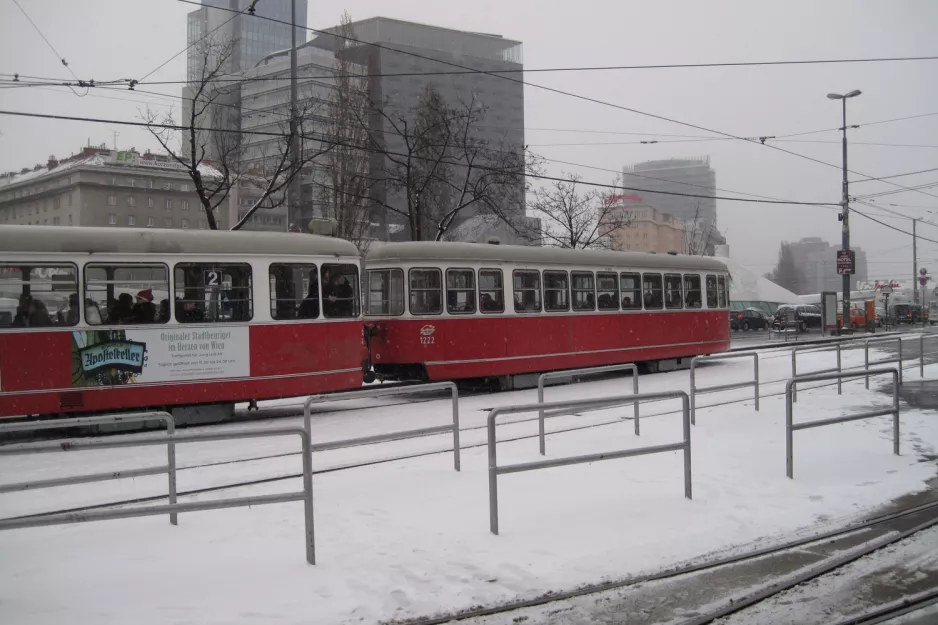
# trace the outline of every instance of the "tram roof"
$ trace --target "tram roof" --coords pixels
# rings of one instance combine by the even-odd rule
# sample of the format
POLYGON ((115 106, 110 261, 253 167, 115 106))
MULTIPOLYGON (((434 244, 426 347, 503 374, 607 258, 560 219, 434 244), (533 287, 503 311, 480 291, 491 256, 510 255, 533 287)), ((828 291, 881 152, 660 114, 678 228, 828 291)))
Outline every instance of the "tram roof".
POLYGON ((145 254, 324 255, 360 256, 359 250, 351 242, 341 239, 307 234, 253 231, 157 229, 128 228, 71 227, 7 225, 0 227, 0 248, 3 252, 36 253, 110 253, 145 254))
POLYGON ((370 250, 367 255, 367 261, 415 261, 419 262, 452 261, 512 262, 522 264, 579 265, 657 269, 679 269, 703 271, 727 271, 727 265, 712 257, 597 250, 578 250, 549 247, 482 244, 477 243, 437 242, 406 242, 386 244, 370 250))

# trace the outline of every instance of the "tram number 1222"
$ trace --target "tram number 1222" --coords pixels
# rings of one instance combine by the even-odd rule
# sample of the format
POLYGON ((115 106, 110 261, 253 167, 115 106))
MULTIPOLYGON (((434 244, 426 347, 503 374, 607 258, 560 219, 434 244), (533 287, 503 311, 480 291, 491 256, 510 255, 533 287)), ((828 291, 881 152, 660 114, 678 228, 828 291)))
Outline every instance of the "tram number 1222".
POLYGON ((433 335, 435 331, 435 326, 429 324, 422 327, 420 331, 420 344, 427 345, 434 344, 435 337, 433 335))

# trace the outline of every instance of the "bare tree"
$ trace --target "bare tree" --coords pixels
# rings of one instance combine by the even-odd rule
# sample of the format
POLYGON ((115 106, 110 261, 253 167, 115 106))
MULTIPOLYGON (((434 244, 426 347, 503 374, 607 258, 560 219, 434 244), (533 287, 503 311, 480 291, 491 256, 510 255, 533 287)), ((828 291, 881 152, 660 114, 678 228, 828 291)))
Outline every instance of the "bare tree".
POLYGON ((326 209, 327 217, 336 220, 337 236, 353 242, 364 252, 369 241, 370 217, 370 203, 369 192, 374 182, 370 174, 370 153, 364 148, 368 142, 369 128, 363 121, 368 118, 369 102, 367 79, 363 76, 359 65, 352 63, 342 52, 350 39, 355 37, 349 12, 344 12, 335 40, 335 83, 327 107, 327 120, 324 135, 333 148, 324 156, 325 184, 314 181, 319 190, 317 195, 326 209))
POLYGON ((804 284, 803 277, 795 261, 790 243, 782 242, 780 246, 777 264, 772 271, 764 275, 764 277, 796 294, 801 292, 799 284, 804 284))
POLYGON ((192 181, 210 229, 219 229, 214 211, 227 200, 234 187, 253 188, 259 196, 245 214, 231 229, 238 230, 260 209, 280 206, 286 201, 285 188, 314 160, 330 149, 330 144, 312 141, 303 146, 304 133, 312 127, 316 103, 305 101, 295 116, 289 115, 280 123, 274 149, 254 155, 256 164, 248 171, 243 166, 243 136, 240 126, 240 110, 233 97, 245 82, 232 79, 230 71, 233 48, 231 40, 221 40, 209 37, 196 44, 195 53, 199 60, 197 74, 189 76, 185 94, 184 118, 177 126, 172 111, 160 115, 149 108, 142 114, 148 129, 170 157, 185 169, 192 181), (300 142, 299 157, 295 162, 290 156, 290 149, 294 142, 300 142))
POLYGON ((613 249, 613 236, 618 230, 631 227, 633 221, 631 214, 615 203, 614 198, 601 189, 580 186, 580 176, 562 174, 562 180, 553 181, 549 186, 534 189, 528 207, 532 214, 542 219, 544 226, 541 236, 547 245, 575 249, 613 249))
POLYGON ((417 104, 411 109, 396 112, 389 101, 372 108, 386 127, 387 131, 373 131, 365 118, 359 122, 369 128, 367 149, 381 153, 386 165, 377 177, 392 197, 391 201, 374 194, 374 201, 389 211, 405 217, 411 240, 441 240, 459 218, 471 213, 494 215, 507 220, 513 209, 520 210, 524 185, 525 155, 522 146, 503 150, 478 135, 488 109, 479 103, 474 94, 452 106, 448 104, 434 84, 430 83, 424 89, 417 104))

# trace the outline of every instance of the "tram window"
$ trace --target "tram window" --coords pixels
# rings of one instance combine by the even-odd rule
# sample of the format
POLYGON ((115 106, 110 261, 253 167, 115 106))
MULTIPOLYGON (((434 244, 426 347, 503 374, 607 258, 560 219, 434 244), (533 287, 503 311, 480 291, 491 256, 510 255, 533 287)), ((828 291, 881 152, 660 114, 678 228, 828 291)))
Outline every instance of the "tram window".
POLYGON ((717 286, 717 277, 714 275, 706 275, 706 294, 707 308, 717 308, 718 303, 717 286))
POLYGON ((270 313, 272 318, 276 320, 305 319, 314 319, 320 316, 320 301, 318 271, 316 264, 290 264, 272 263, 269 268, 270 300, 270 313))
POLYGON ((170 319, 168 267, 162 264, 98 264, 88 263, 84 267, 86 322, 90 325, 147 324, 165 323, 170 319))
POLYGON ((597 282, 598 296, 597 301, 599 310, 619 310, 619 300, 617 282, 617 275, 614 273, 607 273, 599 272, 597 275, 597 282))
POLYGON ((73 326, 77 324, 81 315, 79 302, 76 265, 70 264, 42 264, 2 263, 0 267, 0 327, 32 327, 73 326))
POLYGON ((368 271, 369 290, 368 295, 368 315, 380 315, 395 316, 403 314, 403 271, 399 269, 380 269, 368 271))
POLYGON ((699 275, 684 274, 684 280, 685 300, 686 308, 695 309, 702 307, 701 290, 701 280, 699 275))
POLYGON ((540 293, 540 273, 535 270, 516 270, 513 272, 514 292, 514 307, 516 312, 524 313, 541 312, 540 293))
POLYGON ((543 271, 544 287, 544 309, 547 311, 565 311, 569 310, 569 285, 567 272, 563 271, 543 271))
POLYGON ((726 277, 722 275, 718 277, 718 306, 721 308, 728 308, 728 295, 726 281, 726 277))
POLYGON ((647 273, 643 275, 643 300, 645 309, 661 309, 663 303, 662 274, 651 274, 647 273))
POLYGON ((360 296, 358 266, 354 264, 339 264, 334 263, 321 265, 322 315, 327 318, 354 318, 360 315, 360 296))
POLYGON ((622 273, 620 276, 621 304, 623 310, 642 310, 642 300, 641 277, 639 273, 622 273))
POLYGON ((440 269, 410 269, 410 313, 416 315, 429 315, 442 314, 442 274, 440 269))
POLYGON ((253 317, 253 280, 251 266, 247 264, 235 263, 179 263, 174 266, 175 308, 175 319, 181 323, 214 323, 250 321, 253 317))
POLYGON ((667 309, 683 309, 682 276, 679 274, 665 274, 664 278, 665 288, 665 303, 667 309))
POLYGON ((480 269, 479 274, 480 308, 483 313, 504 313, 503 275, 501 270, 497 269, 480 269))
POLYGON ((572 272, 573 300, 573 306, 574 310, 595 310, 595 289, 594 276, 592 272, 572 272))
POLYGON ((476 312, 475 283, 475 272, 471 269, 448 269, 446 275, 447 301, 447 312, 451 314, 467 314, 476 312))

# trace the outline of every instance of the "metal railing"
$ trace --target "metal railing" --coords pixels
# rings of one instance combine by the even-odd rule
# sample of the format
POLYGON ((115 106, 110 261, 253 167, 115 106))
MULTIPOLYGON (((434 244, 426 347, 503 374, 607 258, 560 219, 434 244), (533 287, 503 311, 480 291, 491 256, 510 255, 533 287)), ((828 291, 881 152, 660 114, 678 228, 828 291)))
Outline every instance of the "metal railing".
POLYGON ((793 434, 794 430, 800 430, 888 415, 893 415, 893 453, 899 456, 899 398, 898 393, 900 373, 896 368, 883 368, 844 373, 832 373, 794 377, 787 381, 785 390, 786 404, 786 471, 787 477, 793 479, 793 434), (798 383, 860 377, 881 374, 891 374, 893 378, 893 407, 888 409, 881 409, 837 417, 806 422, 797 424, 793 423, 793 389, 798 383))
POLYGON ((544 404, 540 403, 500 407, 491 410, 487 418, 489 499, 490 509, 490 531, 494 534, 498 535, 498 476, 504 474, 638 456, 682 450, 684 454, 684 475, 685 497, 691 499, 692 493, 690 416, 689 401, 687 393, 680 391, 627 395, 589 400, 571 400, 544 404), (495 421, 499 415, 538 411, 542 409, 553 409, 586 408, 644 401, 659 400, 681 398, 683 403, 683 441, 676 443, 645 447, 508 465, 497 466, 495 421))
POLYGON ((435 383, 364 390, 323 395, 308 396, 304 404, 304 427, 311 440, 311 408, 313 404, 388 396, 447 390, 451 391, 452 405, 452 423, 448 425, 397 431, 391 433, 348 439, 316 445, 312 447, 312 451, 322 451, 360 445, 392 441, 415 436, 421 436, 452 432, 454 449, 454 469, 459 472, 461 467, 460 458, 458 391, 454 382, 435 383))
MULTIPOLYGON (((544 389, 545 383, 548 379, 594 375, 622 371, 632 371, 633 394, 637 396, 639 392, 638 367, 634 364, 630 363, 579 369, 544 372, 538 378, 538 403, 544 404, 544 389)), ((546 411, 542 408, 539 412, 539 432, 540 454, 545 456, 545 423, 546 411)), ((634 430, 636 435, 640 435, 639 414, 639 401, 633 402, 634 410, 634 430)))
MULTIPOLYGON (((903 381, 902 371, 903 367, 902 348, 902 339, 900 335, 893 337, 886 337, 867 339, 864 343, 864 368, 868 370, 871 365, 887 364, 897 362, 898 364, 898 379, 900 387, 903 381), (871 343, 885 343, 888 342, 896 342, 898 345, 898 352, 896 357, 889 358, 871 363, 869 360, 869 347, 871 343)), ((865 376, 865 388, 869 390, 869 375, 865 376)))
MULTIPOLYGON (((835 344, 836 345, 823 347, 801 346, 796 346, 792 348, 791 361, 791 377, 798 377, 797 364, 797 354, 799 351, 808 353, 821 352, 836 350, 837 362, 837 366, 834 368, 812 371, 806 373, 803 375, 809 375, 838 372, 842 372, 842 346, 840 341, 835 344)), ((837 383, 838 395, 842 395, 842 381, 838 378, 837 383)), ((793 390, 793 401, 797 401, 797 389, 793 390)))
MULTIPOLYGON (((0 530, 4 530, 169 514, 174 516, 178 513, 298 501, 304 501, 306 558, 308 563, 315 564, 315 549, 313 515, 312 467, 309 437, 305 430, 298 428, 280 428, 267 430, 216 432, 185 434, 168 434, 164 437, 148 435, 131 435, 101 439, 49 442, 12 447, 8 446, 0 448, 0 456, 69 451, 81 451, 218 441, 292 435, 299 436, 302 444, 303 491, 185 503, 93 511, 82 511, 0 520, 0 530)), ((175 467, 173 467, 171 480, 175 481, 175 467)))
MULTIPOLYGON (((33 481, 4 484, 0 485, 0 494, 78 484, 163 474, 168 474, 168 499, 170 504, 176 504, 176 475, 175 444, 167 440, 167 464, 163 466, 132 469, 33 481)), ((155 412, 121 413, 105 415, 52 420, 18 422, 0 424, 0 433, 34 431, 108 424, 130 423, 159 420, 165 423, 168 435, 173 435, 175 431, 175 421, 168 412, 157 411, 155 412)), ((24 449, 23 454, 30 453, 30 447, 0 448, 0 453, 16 453, 14 449, 24 449)), ((59 443, 61 450, 66 451, 73 443, 64 442, 59 443)), ((170 513, 170 524, 177 525, 177 515, 174 513, 170 513)))
POLYGON ((920 341, 920 361, 919 365, 920 371, 920 377, 924 378, 925 355, 924 346, 926 339, 938 339, 938 334, 933 334, 927 333, 923 331, 920 336, 919 343, 920 341))
POLYGON ((696 394, 722 391, 753 386, 754 390, 755 410, 759 412, 759 366, 758 353, 731 353, 706 356, 696 356, 691 360, 690 369, 690 412, 691 424, 695 425, 696 394), (753 358, 754 380, 706 387, 696 387, 696 368, 699 363, 723 360, 745 358, 753 358))

